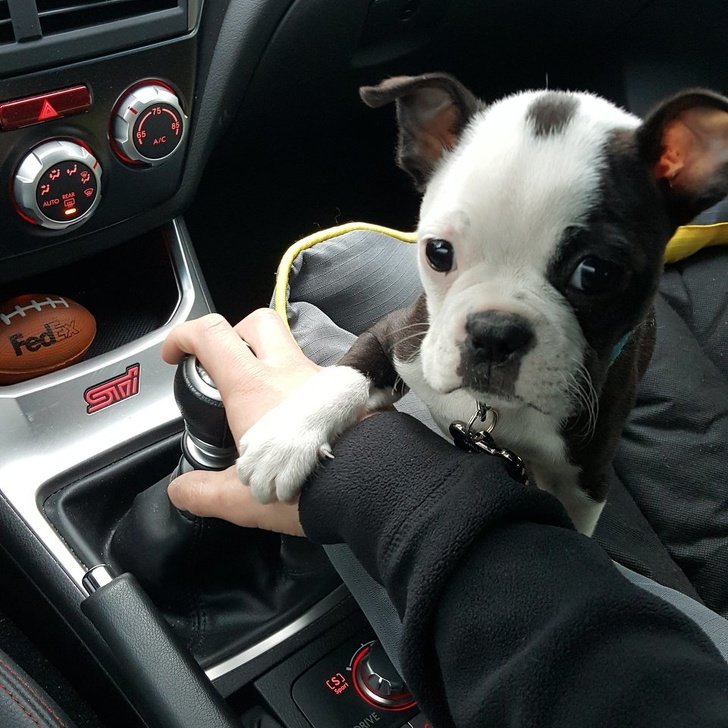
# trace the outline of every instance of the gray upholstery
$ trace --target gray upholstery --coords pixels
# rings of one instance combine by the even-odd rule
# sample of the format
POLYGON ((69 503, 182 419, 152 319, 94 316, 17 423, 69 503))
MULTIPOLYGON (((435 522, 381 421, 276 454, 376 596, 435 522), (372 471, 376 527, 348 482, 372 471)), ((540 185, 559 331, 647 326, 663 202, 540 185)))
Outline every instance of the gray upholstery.
POLYGON ((616 472, 653 529, 706 605, 724 616, 728 616, 728 488, 725 483, 728 460, 728 246, 706 250, 670 267, 663 277, 657 304, 657 346, 652 362, 641 384, 638 402, 626 427, 615 462, 616 472))
MULTIPOLYGON (((714 612, 728 613, 728 489, 724 484, 728 447, 728 248, 706 250, 668 269, 657 301, 658 339, 654 360, 643 382, 637 404, 625 431, 612 474, 611 495, 595 536, 615 560, 631 568, 622 570, 626 577, 692 615, 728 657, 728 623, 714 612), (696 599, 704 600, 715 612, 704 608, 696 599)), ((294 335, 306 354, 323 365, 334 364, 362 331, 390 311, 410 303, 419 293, 415 247, 382 234, 354 231, 301 252, 294 263, 289 283, 289 319, 294 335)), ((436 429, 426 409, 411 393, 397 406, 436 429)), ((390 613, 381 615, 382 629, 390 638, 397 632, 390 613)), ((352 578, 353 588, 364 593, 371 585, 360 574, 352 578)), ((349 558, 333 556, 348 564, 349 558)))
POLYGON ((728 662, 728 621, 700 603, 680 592, 660 584, 642 575, 628 569, 618 564, 617 567, 626 578, 638 586, 672 604, 692 619, 706 634, 714 643, 724 659, 728 662))

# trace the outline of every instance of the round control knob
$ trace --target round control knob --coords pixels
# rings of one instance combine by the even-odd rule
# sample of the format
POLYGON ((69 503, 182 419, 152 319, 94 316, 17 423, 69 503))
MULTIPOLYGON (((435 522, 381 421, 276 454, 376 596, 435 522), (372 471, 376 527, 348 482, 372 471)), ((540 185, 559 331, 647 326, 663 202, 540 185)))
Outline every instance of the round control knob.
POLYGON ((121 100, 114 115, 112 125, 113 136, 121 156, 127 160, 152 165, 160 164, 169 158, 180 146, 186 131, 186 119, 177 96, 162 84, 150 84, 136 88, 121 100))
POLYGON ((75 142, 64 140, 52 140, 44 143, 34 149, 21 161, 14 178, 14 196, 19 212, 28 219, 48 229, 63 229, 86 220, 92 215, 100 201, 101 168, 99 162, 89 150, 75 142))
POLYGON ((363 647, 354 657, 352 663, 352 670, 355 688, 360 697, 372 706, 389 710, 400 711, 413 707, 415 702, 411 694, 389 659, 382 646, 377 640, 363 647))
POLYGON ((225 469, 235 462, 237 451, 234 438, 228 425, 221 396, 209 375, 194 356, 188 356, 178 366, 174 381, 174 395, 185 423, 185 431, 182 438, 182 447, 184 458, 194 469, 215 470, 225 469))

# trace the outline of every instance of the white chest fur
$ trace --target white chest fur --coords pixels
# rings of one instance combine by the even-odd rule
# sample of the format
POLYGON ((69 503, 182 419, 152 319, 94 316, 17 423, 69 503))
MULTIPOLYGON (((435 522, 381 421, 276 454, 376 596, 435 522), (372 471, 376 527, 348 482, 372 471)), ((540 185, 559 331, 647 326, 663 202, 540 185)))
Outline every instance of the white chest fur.
MULTIPOLYGON (((559 423, 552 418, 520 402, 494 400, 488 403, 498 411, 497 429, 494 434, 497 444, 513 451, 525 461, 529 472, 539 488, 551 493, 561 501, 579 531, 591 536, 603 506, 589 497, 579 486, 579 468, 569 462, 565 442, 559 431, 559 423)), ((395 360, 395 367, 398 374, 411 390, 424 402, 438 426, 447 435, 450 423, 456 420, 467 422, 476 412, 476 400, 462 389, 446 394, 437 392, 426 382, 422 369, 421 360, 418 356, 406 361, 395 360)))

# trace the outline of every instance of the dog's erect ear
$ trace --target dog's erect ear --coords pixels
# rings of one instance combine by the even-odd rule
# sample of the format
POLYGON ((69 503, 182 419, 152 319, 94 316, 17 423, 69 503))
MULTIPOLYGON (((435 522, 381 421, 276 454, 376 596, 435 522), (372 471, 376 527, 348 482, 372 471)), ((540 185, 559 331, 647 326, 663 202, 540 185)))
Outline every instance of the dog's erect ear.
POLYGON ((637 132, 637 138, 641 153, 664 191, 671 220, 677 225, 686 223, 700 212, 728 195, 728 99, 710 91, 698 89, 682 93, 664 102, 649 115, 637 132))
POLYGON ((412 177, 420 191, 425 186, 444 150, 455 148, 460 133, 470 118, 481 106, 481 102, 467 89, 455 79, 445 74, 434 73, 411 77, 395 77, 382 81, 378 86, 360 88, 360 96, 367 105, 377 108, 395 100, 399 132, 397 155, 397 164, 412 177))

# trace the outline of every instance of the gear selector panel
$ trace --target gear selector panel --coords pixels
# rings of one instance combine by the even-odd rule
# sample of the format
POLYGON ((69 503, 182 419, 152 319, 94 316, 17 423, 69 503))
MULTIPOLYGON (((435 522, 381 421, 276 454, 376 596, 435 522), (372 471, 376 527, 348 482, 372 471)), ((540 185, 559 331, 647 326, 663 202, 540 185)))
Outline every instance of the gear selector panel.
POLYGON ((380 728, 407 728, 411 726, 425 726, 427 721, 421 720, 416 703, 399 676, 394 670, 376 640, 365 643, 355 639, 347 641, 321 659, 294 681, 292 688, 292 697, 297 706, 314 728, 336 728, 340 726, 376 726, 380 728))

